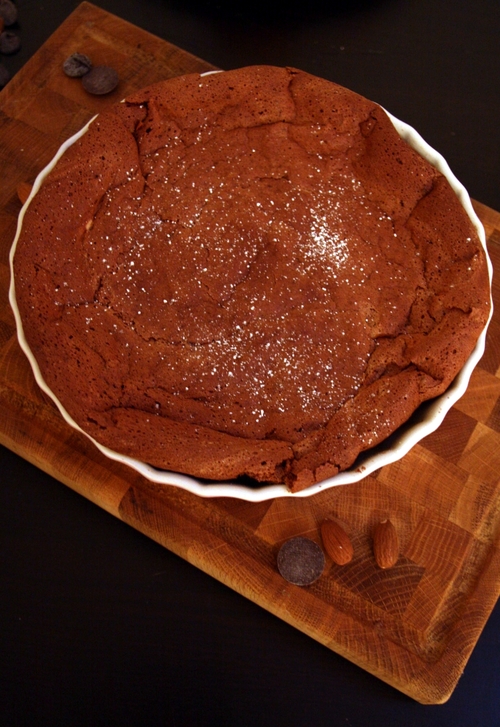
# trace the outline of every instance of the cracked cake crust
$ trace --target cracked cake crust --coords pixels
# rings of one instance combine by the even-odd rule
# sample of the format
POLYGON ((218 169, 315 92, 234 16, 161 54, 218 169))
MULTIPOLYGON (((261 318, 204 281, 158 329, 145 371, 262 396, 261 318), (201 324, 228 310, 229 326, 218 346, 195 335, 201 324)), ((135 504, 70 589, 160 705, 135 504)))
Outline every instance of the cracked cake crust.
POLYGON ((156 466, 211 480, 227 480, 246 475, 260 482, 283 482, 297 491, 351 466, 359 453, 381 442, 410 417, 420 403, 445 391, 472 351, 489 313, 489 283, 484 253, 476 231, 446 179, 401 139, 381 107, 335 84, 294 69, 258 66, 204 76, 190 74, 144 89, 97 117, 86 132, 61 158, 26 211, 14 261, 18 304, 27 340, 47 384, 80 427, 103 445, 156 466))

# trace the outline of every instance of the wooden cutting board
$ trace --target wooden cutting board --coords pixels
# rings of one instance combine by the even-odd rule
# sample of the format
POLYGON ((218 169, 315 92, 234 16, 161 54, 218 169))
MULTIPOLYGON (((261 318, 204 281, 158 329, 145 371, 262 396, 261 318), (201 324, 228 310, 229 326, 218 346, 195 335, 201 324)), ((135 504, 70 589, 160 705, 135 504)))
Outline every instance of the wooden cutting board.
MULTIPOLYGON (((0 442, 102 507, 282 619, 422 703, 441 703, 451 695, 500 592, 500 313, 496 313, 490 327, 486 353, 472 377, 469 390, 448 415, 442 426, 400 461, 351 486, 335 488, 307 499, 284 498, 256 504, 230 499, 202 499, 178 489, 151 484, 123 466, 105 459, 89 442, 66 425, 50 401, 38 390, 27 362, 17 343, 13 316, 8 304, 8 255, 21 205, 15 192, 19 183, 32 182, 63 142, 94 114, 142 85, 186 72, 209 70, 212 66, 88 3, 82 3, 0 94, 0 442), (283 541, 300 533, 320 542, 318 525, 330 513, 347 523, 354 546, 354 560, 342 568, 328 561, 324 575, 308 589, 290 585, 276 572, 276 552, 283 541), (106 98, 87 95, 77 80, 67 78, 60 69, 65 58, 75 50, 89 54, 95 63, 110 64, 120 72, 119 89, 106 98), (401 540, 401 555, 396 566, 386 572, 377 568, 372 554, 370 532, 376 520, 390 516, 401 540)), ((500 214, 480 204, 474 205, 485 226, 494 267, 500 264, 500 214)), ((496 283, 492 291, 500 310, 500 291, 496 283)))

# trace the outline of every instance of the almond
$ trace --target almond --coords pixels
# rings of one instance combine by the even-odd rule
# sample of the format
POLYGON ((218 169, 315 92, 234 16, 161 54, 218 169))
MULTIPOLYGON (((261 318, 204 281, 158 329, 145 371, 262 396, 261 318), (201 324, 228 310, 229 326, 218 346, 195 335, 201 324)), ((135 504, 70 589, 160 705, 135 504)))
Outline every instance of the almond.
POLYGON ((331 519, 326 519, 321 526, 321 534, 324 547, 331 559, 338 565, 344 565, 350 562, 353 556, 353 547, 349 537, 338 521, 331 519))
POLYGON ((372 536, 373 538, 373 552, 378 566, 383 569, 391 568, 397 561, 399 557, 399 542, 396 530, 392 522, 388 519, 384 519, 375 525, 372 536))

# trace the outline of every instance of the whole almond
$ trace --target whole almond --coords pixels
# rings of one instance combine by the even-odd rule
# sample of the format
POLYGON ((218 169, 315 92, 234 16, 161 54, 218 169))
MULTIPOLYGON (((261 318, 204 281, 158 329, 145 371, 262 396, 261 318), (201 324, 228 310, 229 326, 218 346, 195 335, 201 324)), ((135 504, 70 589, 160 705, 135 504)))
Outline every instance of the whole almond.
POLYGON ((388 519, 384 519, 375 525, 372 536, 373 538, 373 549, 376 562, 379 567, 383 569, 391 568, 397 561, 399 557, 399 542, 396 530, 392 522, 388 519))
POLYGON ((350 562, 353 557, 353 547, 349 537, 343 528, 336 520, 330 519, 326 519, 321 526, 321 534, 324 547, 331 559, 338 565, 344 565, 350 562))

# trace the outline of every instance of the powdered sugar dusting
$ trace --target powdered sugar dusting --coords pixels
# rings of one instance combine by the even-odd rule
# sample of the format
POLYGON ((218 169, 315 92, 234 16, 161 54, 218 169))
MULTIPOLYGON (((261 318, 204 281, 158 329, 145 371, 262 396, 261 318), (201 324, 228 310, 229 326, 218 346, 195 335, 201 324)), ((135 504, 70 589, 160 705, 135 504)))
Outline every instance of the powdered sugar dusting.
POLYGON ((308 248, 306 254, 308 256, 317 256, 322 259, 327 261, 338 269, 349 260, 349 244, 347 239, 343 237, 339 231, 331 228, 329 220, 327 215, 320 215, 315 209, 311 209, 312 222, 311 229, 311 238, 314 244, 308 248))

